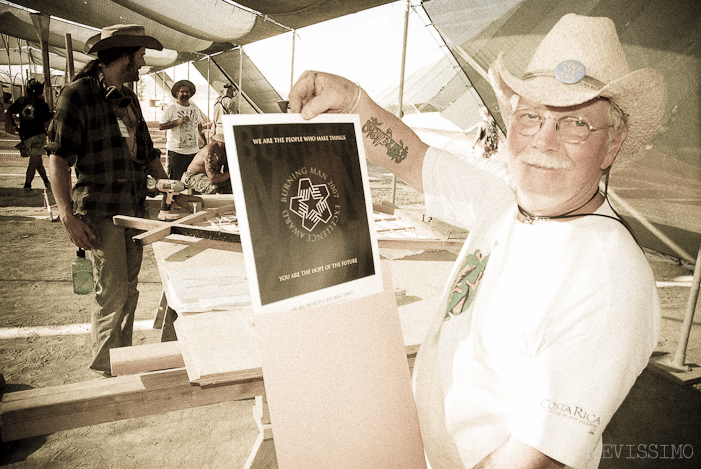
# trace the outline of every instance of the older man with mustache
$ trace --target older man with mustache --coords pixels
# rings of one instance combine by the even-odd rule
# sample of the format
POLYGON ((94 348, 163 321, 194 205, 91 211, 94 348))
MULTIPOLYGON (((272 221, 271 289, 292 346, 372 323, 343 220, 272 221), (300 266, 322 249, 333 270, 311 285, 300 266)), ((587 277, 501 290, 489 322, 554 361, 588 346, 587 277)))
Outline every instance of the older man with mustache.
POLYGON ((433 469, 466 467, 531 468, 570 467, 597 468, 602 452, 602 432, 646 365, 657 341, 660 317, 659 302, 651 269, 629 230, 605 197, 611 164, 626 164, 659 129, 666 102, 665 78, 652 69, 630 71, 612 20, 567 14, 546 35, 520 79, 509 73, 501 54, 490 69, 490 78, 508 127, 503 159, 463 158, 425 145, 410 129, 371 100, 358 85, 338 76, 306 71, 290 92, 290 111, 309 119, 323 112, 358 113, 363 124, 367 156, 425 194, 427 212, 471 231, 457 260, 441 304, 418 355, 414 369, 414 390, 427 460, 433 469), (391 135, 399 149, 375 145, 369 135, 376 129, 391 135))

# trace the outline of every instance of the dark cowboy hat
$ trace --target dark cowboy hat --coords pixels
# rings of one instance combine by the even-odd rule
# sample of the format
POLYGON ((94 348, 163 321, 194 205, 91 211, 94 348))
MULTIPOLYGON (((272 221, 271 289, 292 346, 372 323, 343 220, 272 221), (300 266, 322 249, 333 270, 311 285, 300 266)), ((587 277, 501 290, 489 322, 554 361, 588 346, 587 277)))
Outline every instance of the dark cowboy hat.
POLYGON ((190 95, 192 96, 196 93, 196 89, 195 84, 188 80, 179 80, 181 81, 176 82, 171 89, 171 93, 173 97, 177 99, 177 93, 179 89, 183 86, 187 86, 188 87, 190 91, 190 95))
POLYGON ((145 35, 145 27, 134 24, 118 24, 103 28, 101 33, 97 34, 86 41, 84 48, 85 54, 95 54, 100 51, 113 48, 124 47, 144 47, 161 51, 164 47, 157 39, 145 35))

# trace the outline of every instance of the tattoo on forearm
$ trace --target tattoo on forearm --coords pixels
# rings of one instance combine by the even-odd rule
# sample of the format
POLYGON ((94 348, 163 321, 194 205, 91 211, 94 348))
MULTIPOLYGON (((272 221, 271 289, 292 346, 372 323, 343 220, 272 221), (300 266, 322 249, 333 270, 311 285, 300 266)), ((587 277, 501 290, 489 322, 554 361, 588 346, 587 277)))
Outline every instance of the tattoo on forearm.
POLYGON ((215 153, 209 152, 206 157, 206 169, 207 173, 215 174, 219 172, 218 161, 218 157, 215 153))
POLYGON ((381 145, 386 147, 388 156, 397 163, 401 163, 408 155, 408 146, 405 147, 403 141, 401 140, 397 143, 392 137, 392 131, 389 127, 384 131, 379 127, 383 124, 374 117, 370 117, 362 127, 362 131, 366 137, 373 140, 373 145, 376 146, 381 145))

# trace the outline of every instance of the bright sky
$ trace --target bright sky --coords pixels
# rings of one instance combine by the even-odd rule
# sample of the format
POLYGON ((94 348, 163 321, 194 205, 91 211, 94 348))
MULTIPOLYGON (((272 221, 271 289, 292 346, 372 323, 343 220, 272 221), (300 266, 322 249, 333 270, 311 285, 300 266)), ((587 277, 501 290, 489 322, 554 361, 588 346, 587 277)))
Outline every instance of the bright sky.
MULTIPOLYGON (((294 75, 296 80, 305 70, 318 70, 337 74, 358 82, 372 97, 376 97, 391 85, 396 85, 400 78, 405 10, 405 1, 398 1, 389 4, 314 25, 298 30, 295 51, 294 75)), ((244 50, 280 95, 286 98, 290 88, 291 74, 292 34, 287 33, 244 46, 244 50)), ((412 11, 409 23, 405 78, 420 68, 441 58, 444 54, 434 35, 417 13, 412 11)), ((174 80, 186 78, 186 65, 176 67, 174 80)), ((189 78, 197 84, 193 75, 198 73, 191 66, 189 78)))
MULTIPOLYGON (((299 30, 295 50, 295 80, 305 70, 310 69, 334 73, 359 82, 371 96, 377 96, 389 86, 398 82, 400 77, 405 13, 405 1, 400 1, 307 27, 299 30)), ((290 73, 292 42, 292 33, 267 39, 244 47, 252 60, 280 93, 286 95, 290 87, 290 73)), ((406 77, 421 67, 440 58, 443 54, 438 43, 416 12, 411 12, 410 17, 407 48, 406 77)))

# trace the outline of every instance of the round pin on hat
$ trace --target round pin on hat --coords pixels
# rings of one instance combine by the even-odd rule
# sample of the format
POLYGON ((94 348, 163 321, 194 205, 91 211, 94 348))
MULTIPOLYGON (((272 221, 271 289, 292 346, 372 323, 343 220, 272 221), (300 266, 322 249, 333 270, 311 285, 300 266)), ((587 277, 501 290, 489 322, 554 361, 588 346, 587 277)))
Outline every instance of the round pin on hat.
POLYGON ((648 68, 631 71, 612 20, 608 18, 567 14, 556 23, 539 44, 520 79, 507 70, 503 51, 493 63, 489 73, 504 121, 508 123, 513 111, 512 98, 516 95, 548 106, 563 107, 575 106, 601 97, 609 99, 627 115, 628 134, 617 157, 619 168, 632 158, 659 130, 664 114, 667 100, 667 87, 665 78, 656 70, 648 68), (561 73, 553 73, 558 68, 563 68, 561 73))
POLYGON ((574 60, 565 60, 557 65, 555 69, 554 75, 561 83, 572 84, 580 82, 586 75, 586 67, 581 62, 574 60))

